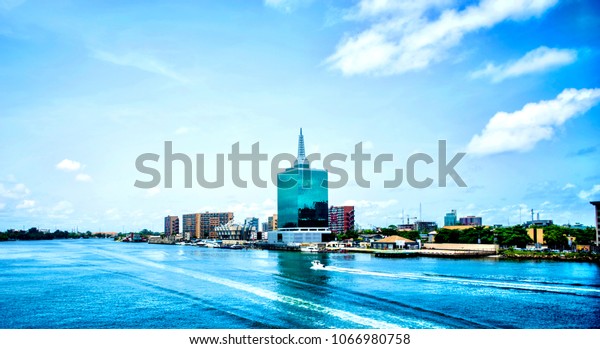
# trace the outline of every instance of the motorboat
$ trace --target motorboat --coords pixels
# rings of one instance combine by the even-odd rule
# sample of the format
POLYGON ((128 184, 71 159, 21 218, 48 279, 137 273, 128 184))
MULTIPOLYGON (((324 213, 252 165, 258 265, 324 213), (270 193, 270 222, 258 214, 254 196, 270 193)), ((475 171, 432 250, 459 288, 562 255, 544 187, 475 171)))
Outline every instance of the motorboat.
POLYGON ((240 244, 224 244, 220 246, 220 248, 225 249, 230 249, 237 250, 244 249, 244 246, 240 244))
POLYGON ((314 260, 310 263, 312 264, 310 268, 311 269, 317 269, 315 270, 321 269, 325 269, 325 266, 318 260, 314 260))
POLYGON ((219 248, 220 246, 220 244, 216 242, 206 242, 205 246, 209 248, 219 248))

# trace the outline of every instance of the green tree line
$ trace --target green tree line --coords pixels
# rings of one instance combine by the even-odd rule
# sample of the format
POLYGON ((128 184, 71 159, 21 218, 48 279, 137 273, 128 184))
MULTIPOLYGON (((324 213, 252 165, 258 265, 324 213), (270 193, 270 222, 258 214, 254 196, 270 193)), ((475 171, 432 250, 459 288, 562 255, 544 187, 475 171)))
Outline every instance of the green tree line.
MULTIPOLYGON (((528 236, 526 228, 520 226, 493 228, 479 226, 463 230, 439 229, 435 238, 435 243, 478 243, 479 238, 482 244, 488 244, 497 243, 502 246, 511 246, 524 247, 529 243, 533 243, 533 240, 528 236)), ((589 227, 584 229, 578 229, 554 225, 536 229, 543 229, 544 238, 544 242, 549 248, 556 249, 566 249, 568 246, 568 236, 575 237, 575 244, 586 245, 591 244, 595 239, 595 229, 589 227)))
MULTIPOLYGON (((0 241, 19 240, 51 240, 58 239, 101 238, 112 237, 112 235, 101 233, 92 233, 91 231, 81 232, 71 232, 59 230, 55 230, 54 232, 44 232, 34 227, 27 230, 20 230, 10 229, 4 232, 0 232, 0 241)), ((150 230, 144 229, 139 232, 142 236, 157 234, 150 230)))

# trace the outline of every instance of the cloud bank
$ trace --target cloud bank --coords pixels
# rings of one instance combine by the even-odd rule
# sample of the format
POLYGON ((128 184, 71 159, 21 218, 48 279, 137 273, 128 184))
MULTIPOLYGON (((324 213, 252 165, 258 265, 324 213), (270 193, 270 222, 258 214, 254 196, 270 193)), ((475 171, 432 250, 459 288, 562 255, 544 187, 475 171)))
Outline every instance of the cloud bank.
POLYGON ((554 134, 555 128, 563 124, 569 119, 586 112, 600 101, 600 88, 593 89, 564 89, 555 99, 526 104, 522 109, 512 113, 498 112, 490 119, 484 130, 480 134, 473 137, 467 147, 467 152, 471 154, 484 155, 513 151, 525 152, 532 149, 539 141, 551 139, 554 134))

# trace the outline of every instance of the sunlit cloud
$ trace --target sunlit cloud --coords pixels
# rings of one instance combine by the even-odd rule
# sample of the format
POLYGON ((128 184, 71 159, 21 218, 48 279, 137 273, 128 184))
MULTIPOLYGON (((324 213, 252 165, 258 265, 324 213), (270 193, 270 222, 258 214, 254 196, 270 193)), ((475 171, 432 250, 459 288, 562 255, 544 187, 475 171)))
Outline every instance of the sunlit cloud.
POLYGON ((578 195, 580 199, 586 200, 592 198, 595 194, 600 193, 600 184, 596 184, 598 185, 594 185, 590 190, 581 190, 578 195))
POLYGON ((347 37, 341 41, 336 50, 326 61, 333 68, 339 70, 345 75, 367 74, 384 75, 397 74, 424 69, 433 63, 445 60, 450 49, 460 44, 465 35, 477 31, 490 28, 506 20, 525 20, 542 14, 557 3, 557 0, 500 1, 490 0, 483 0, 477 4, 462 9, 446 8, 448 1, 426 1, 417 5, 408 5, 402 2, 363 0, 358 5, 353 18, 373 21, 371 26, 358 34, 347 37), (430 10, 440 11, 440 15, 431 20, 428 16, 430 10))
POLYGON ((75 171, 80 169, 82 164, 74 160, 64 159, 56 165, 56 168, 61 170, 68 171, 75 171))
POLYGON ((92 177, 90 175, 81 173, 79 174, 77 174, 75 179, 78 181, 85 182, 90 182, 92 181, 92 177))
POLYGON ((498 112, 491 118, 483 131, 473 137, 467 147, 467 153, 478 155, 485 155, 513 151, 523 152, 531 150, 539 141, 551 139, 554 135, 556 127, 560 126, 570 119, 586 112, 600 101, 600 89, 564 89, 555 99, 526 104, 521 110, 510 113, 504 112, 498 112))
POLYGON ((543 46, 527 53, 518 60, 499 65, 490 63, 484 68, 471 73, 471 77, 476 78, 486 77, 490 78, 492 82, 499 82, 509 78, 514 78, 524 75, 542 72, 570 64, 576 61, 577 57, 577 51, 568 49, 557 49, 543 46))

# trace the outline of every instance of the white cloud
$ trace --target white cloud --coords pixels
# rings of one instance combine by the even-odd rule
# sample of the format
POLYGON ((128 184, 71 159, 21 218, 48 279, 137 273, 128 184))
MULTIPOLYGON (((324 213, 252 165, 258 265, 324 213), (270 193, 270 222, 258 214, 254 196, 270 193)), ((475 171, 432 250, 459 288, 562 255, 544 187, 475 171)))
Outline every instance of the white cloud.
POLYGON ((378 0, 361 0, 352 18, 373 20, 371 27, 356 35, 345 38, 338 46, 335 53, 325 60, 330 66, 341 71, 344 75, 369 74, 387 75, 422 69, 435 62, 445 59, 448 50, 458 45, 466 34, 490 27, 506 20, 522 20, 541 15, 559 0, 536 0, 514 1, 482 0, 479 4, 469 6, 461 10, 453 9, 444 9, 436 19, 431 21, 428 18, 431 10, 439 10, 448 5, 449 1, 428 1, 414 5, 409 3, 378 0))
MULTIPOLYGON (((276 211, 276 203, 272 200, 268 199, 261 203, 252 202, 246 203, 238 203, 232 204, 227 207, 227 211, 234 212, 234 221, 241 223, 248 217, 257 217, 262 222, 266 221, 267 217, 273 215, 276 211)), ((199 210, 198 212, 211 211, 209 210, 199 210)))
POLYGON ((105 215, 107 220, 119 220, 121 219, 121 215, 119 211, 115 208, 112 208, 105 211, 105 215))
POLYGON ((185 127, 181 127, 179 128, 174 132, 176 133, 174 134, 181 135, 189 133, 190 129, 191 128, 185 127))
POLYGON ((565 89, 555 99, 526 104, 522 109, 512 113, 502 112, 496 113, 489 121, 482 133, 473 137, 467 147, 467 153, 482 155, 514 151, 524 152, 532 149, 539 141, 551 139, 556 128, 571 118, 584 113, 600 101, 600 89, 565 89))
POLYGON ((23 198, 24 197, 30 194, 30 190, 22 183, 15 184, 12 189, 6 188, 4 186, 1 182, 0 185, 0 197, 15 199, 23 198))
POLYGON ((130 67, 155 74, 157 74, 177 81, 183 83, 189 82, 188 79, 183 76, 169 67, 165 63, 161 62, 154 58, 147 55, 131 52, 125 54, 119 55, 104 51, 98 50, 92 50, 92 57, 103 61, 118 65, 130 67))
POLYGON ((390 200, 382 201, 357 200, 347 200, 342 204, 345 206, 355 206, 355 208, 377 208, 382 209, 390 207, 398 204, 398 201, 394 199, 388 199, 390 200))
POLYGON ((158 187, 153 187, 147 190, 146 191, 146 197, 151 197, 155 196, 160 193, 160 188, 158 187))
POLYGON ((34 207, 36 203, 35 200, 23 200, 23 202, 17 205, 16 208, 19 209, 25 209, 32 208, 34 207))
POLYGON ((92 177, 90 175, 82 173, 78 174, 77 174, 75 178, 77 181, 86 182, 90 182, 92 181, 92 177))
POLYGON ((292 12, 301 7, 307 6, 315 0, 264 0, 264 4, 269 7, 271 7, 284 12, 288 13, 292 12))
POLYGON ((575 185, 571 183, 567 183, 562 189, 563 190, 565 190, 577 187, 575 185))
POLYGON ((510 78, 517 77, 522 75, 546 71, 555 68, 573 63, 577 58, 577 51, 568 49, 558 49, 542 46, 527 53, 522 57, 516 61, 510 62, 497 66, 491 63, 482 69, 471 73, 472 78, 486 77, 490 77, 493 82, 499 82, 505 79, 510 78))
POLYGON ((61 170, 70 171, 75 171, 80 169, 82 164, 74 160, 64 159, 56 165, 56 168, 61 170))
POLYGON ((596 184, 598 185, 594 185, 592 189, 588 191, 583 190, 582 189, 578 195, 580 199, 586 200, 590 198, 594 195, 598 193, 600 193, 600 184, 596 184))
POLYGON ((65 219, 69 217, 74 211, 74 209, 72 203, 68 201, 62 200, 61 200, 51 208, 48 211, 48 217, 51 218, 56 218, 65 219))

